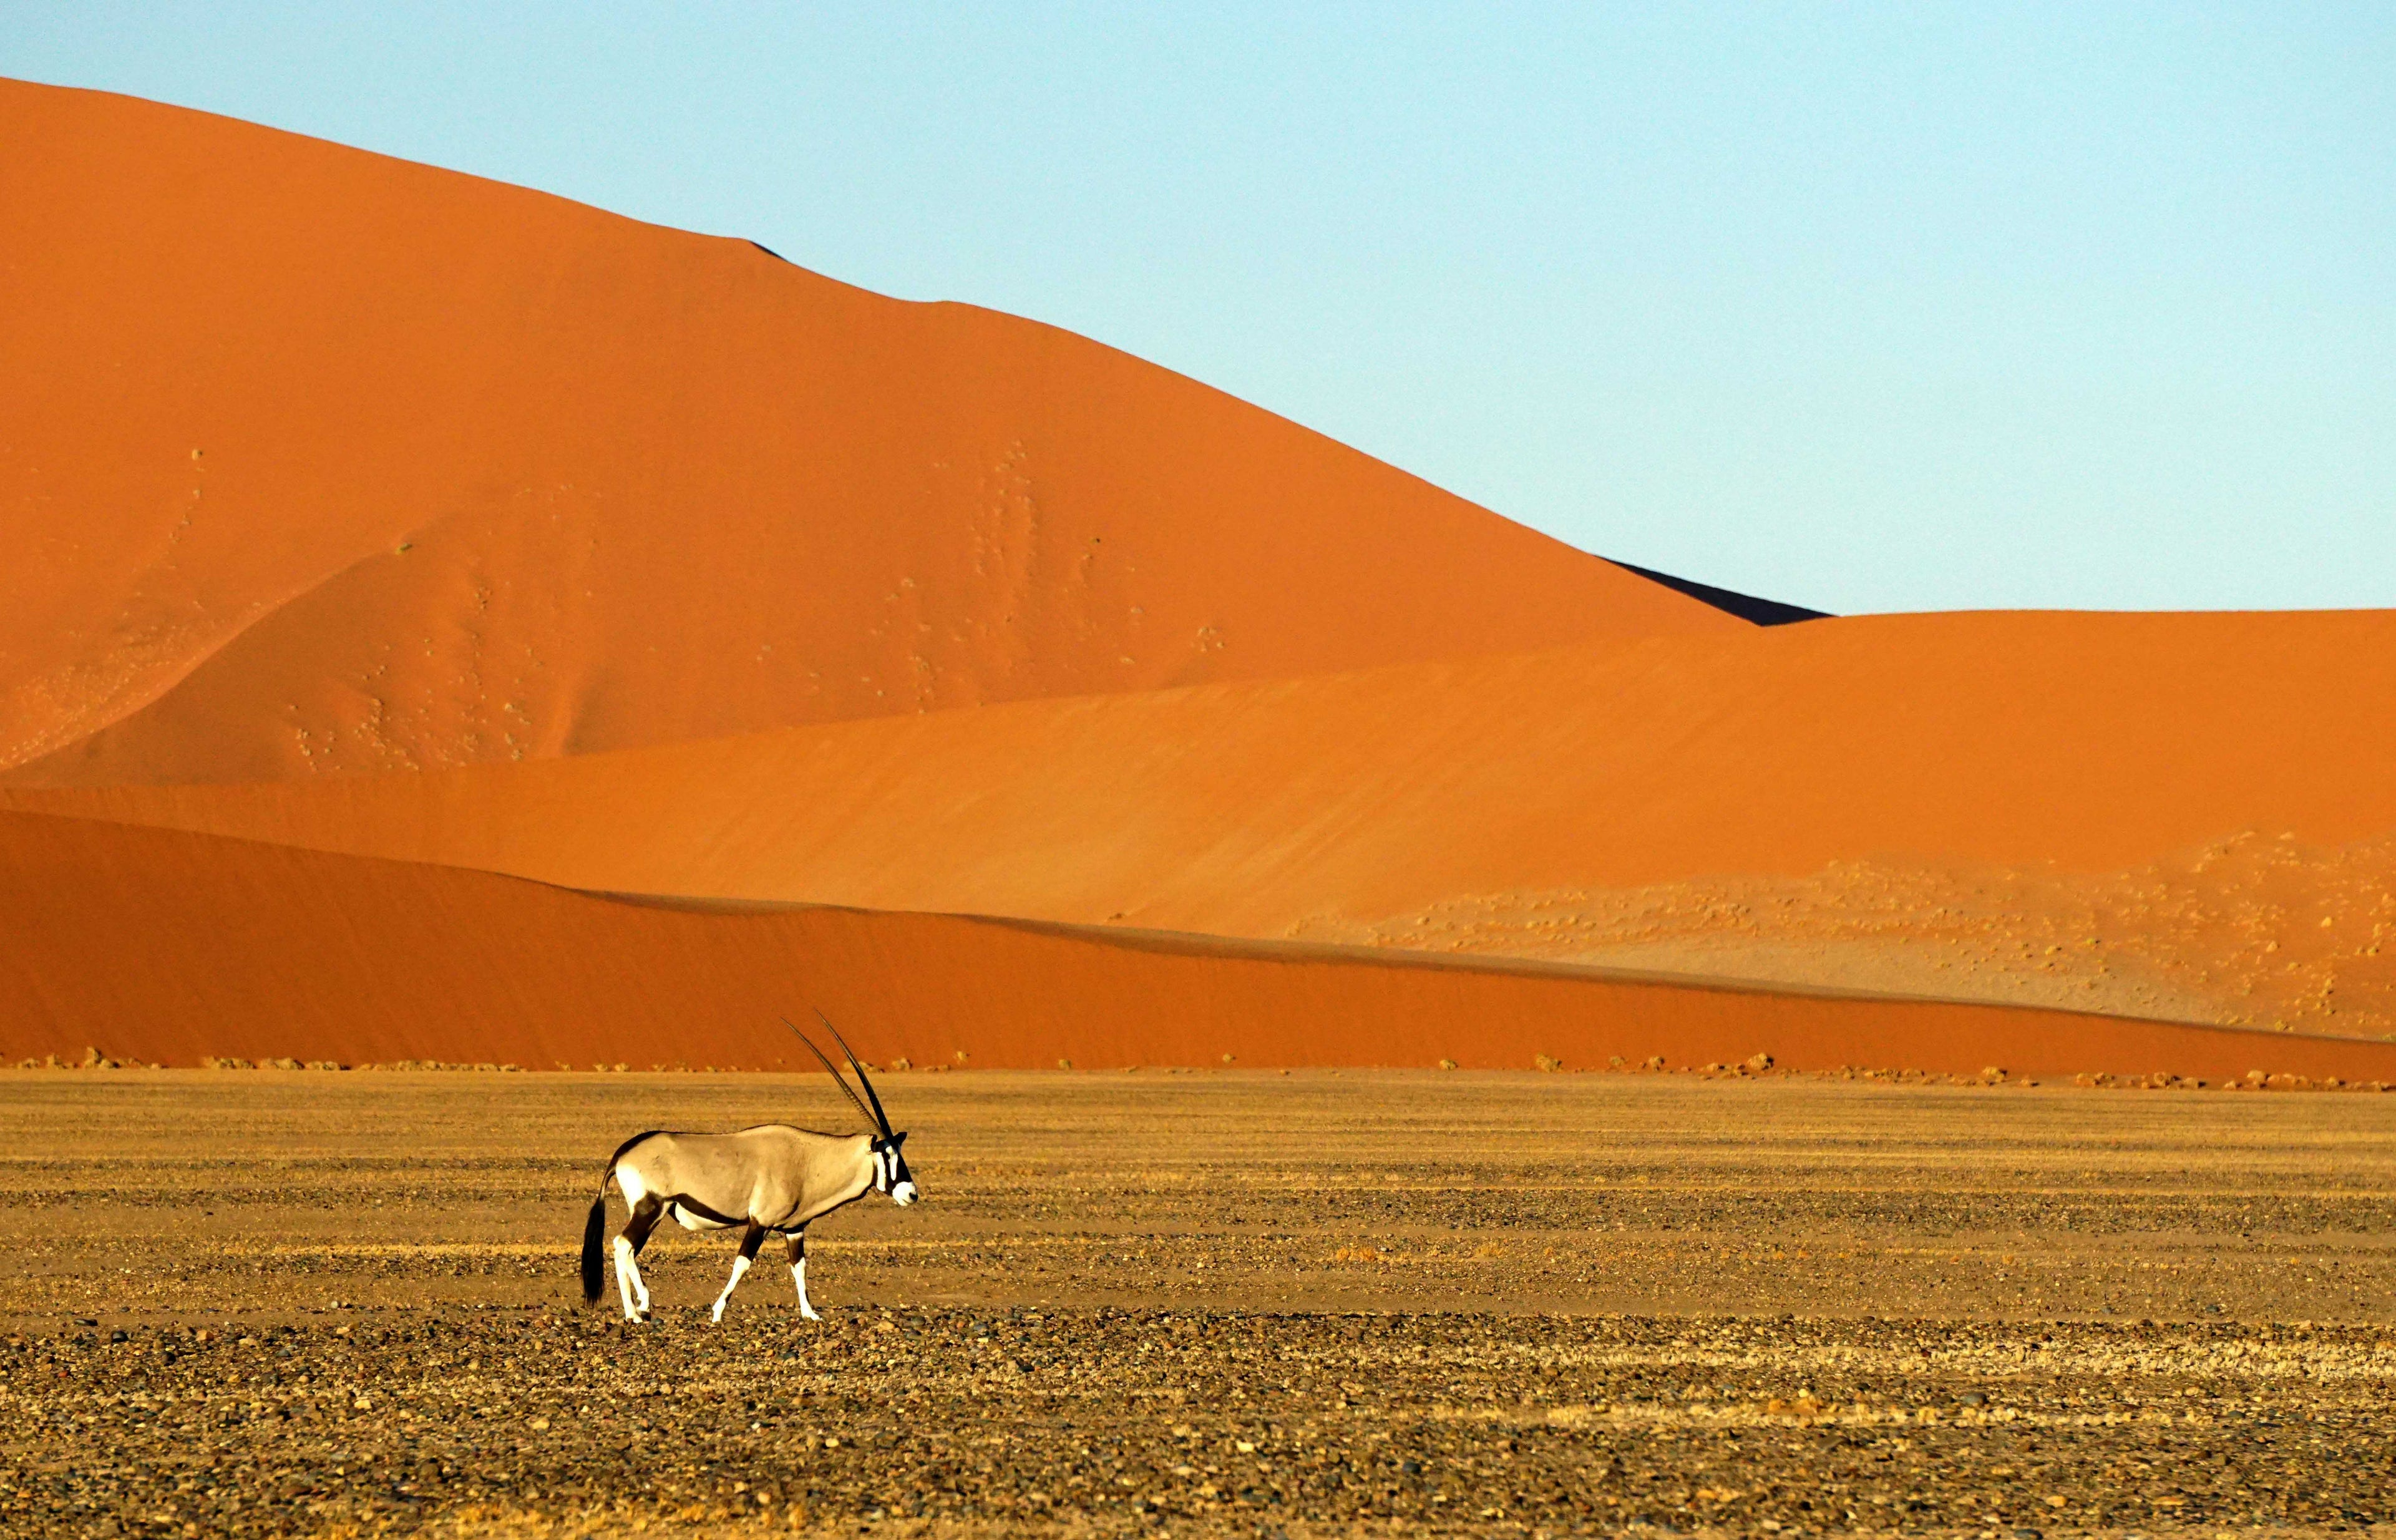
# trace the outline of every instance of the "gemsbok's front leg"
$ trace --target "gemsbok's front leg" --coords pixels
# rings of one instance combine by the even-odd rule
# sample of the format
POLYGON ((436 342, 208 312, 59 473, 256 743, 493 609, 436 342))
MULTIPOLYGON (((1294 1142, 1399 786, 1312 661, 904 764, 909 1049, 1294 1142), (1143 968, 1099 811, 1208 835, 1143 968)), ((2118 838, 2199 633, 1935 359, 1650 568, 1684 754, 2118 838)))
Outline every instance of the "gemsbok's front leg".
POLYGON ((821 1319, 809 1301, 805 1279, 805 1233, 803 1229, 790 1234, 788 1244, 791 1269, 794 1280, 800 1314, 805 1321, 816 1321, 821 1319))
POLYGON ((712 1320, 719 1324, 732 1294, 752 1264, 760 1248, 765 1233, 765 1228, 752 1221, 745 1230, 739 1253, 733 1266, 731 1274, 712 1308, 712 1320))
POLYGON ((619 1292, 627 1321, 644 1321, 651 1317, 649 1294, 635 1260, 663 1211, 663 1205, 653 1196, 645 1196, 636 1202, 623 1230, 615 1238, 614 1250, 619 1292))

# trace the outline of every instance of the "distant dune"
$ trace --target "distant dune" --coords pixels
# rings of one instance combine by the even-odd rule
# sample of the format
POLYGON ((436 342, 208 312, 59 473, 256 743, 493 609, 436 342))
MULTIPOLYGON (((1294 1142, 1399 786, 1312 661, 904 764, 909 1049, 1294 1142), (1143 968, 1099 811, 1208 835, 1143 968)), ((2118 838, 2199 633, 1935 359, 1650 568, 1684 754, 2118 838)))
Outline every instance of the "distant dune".
POLYGON ((978 1062, 1332 1064, 1780 1056, 1785 1063, 2206 1073, 2376 1063, 2396 1007, 2396 611, 2269 615, 1963 614, 1838 618, 1580 553, 1222 392, 1058 329, 961 305, 898 302, 805 272, 746 242, 672 232, 516 188, 123 97, 0 82, 0 907, 9 911, 1 1050, 579 1062, 767 1062, 773 1014, 833 1001, 889 1054, 971 1052, 978 1062), (2268 1041, 2168 1022, 2282 1029, 2268 1041))

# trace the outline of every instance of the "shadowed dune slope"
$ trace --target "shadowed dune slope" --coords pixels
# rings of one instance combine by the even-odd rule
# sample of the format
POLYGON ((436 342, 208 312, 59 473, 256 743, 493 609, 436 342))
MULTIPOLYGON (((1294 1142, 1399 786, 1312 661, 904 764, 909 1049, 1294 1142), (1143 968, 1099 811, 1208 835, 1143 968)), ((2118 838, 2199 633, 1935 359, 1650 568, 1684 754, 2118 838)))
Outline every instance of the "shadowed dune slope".
POLYGON ((1324 913, 1375 918, 1456 896, 1627 886, 1723 873, 1801 875, 1861 856, 2110 871, 2247 828, 2338 846, 2396 828, 2396 612, 2232 615, 1969 614, 1835 619, 1772 630, 1123 696, 1028 702, 512 766, 258 787, 97 789, 4 793, 14 805, 499 870, 585 889, 983 913, 1267 936, 1324 913))
POLYGON ((1661 1054, 1677 1066, 1767 1051, 1790 1067, 1868 1066, 1975 1074, 1989 1064, 2032 1074, 2094 1070, 2229 1078, 2250 1070, 2396 1081, 2396 1045, 2277 1036, 1999 1007, 1745 991, 1536 969, 1411 962, 1314 949, 1068 932, 965 918, 815 909, 712 913, 597 898, 494 875, 74 819, 0 813, 0 1054, 78 1055, 88 1045, 115 1055, 188 1064, 201 1055, 366 1060, 774 1067, 801 1058, 774 1018, 820 1005, 845 1025, 868 1056, 998 1067, 1141 1064, 1427 1065, 1444 1055, 1468 1066, 1523 1067, 1542 1052, 1581 1065, 1661 1054))
POLYGON ((20 783, 221 781, 541 757, 987 701, 1291 674, 1657 632, 1737 631, 1741 622, 1213 390, 1061 330, 968 307, 894 301, 803 271, 749 244, 652 227, 550 196, 209 115, 97 93, 0 82, 0 769, 20 783))

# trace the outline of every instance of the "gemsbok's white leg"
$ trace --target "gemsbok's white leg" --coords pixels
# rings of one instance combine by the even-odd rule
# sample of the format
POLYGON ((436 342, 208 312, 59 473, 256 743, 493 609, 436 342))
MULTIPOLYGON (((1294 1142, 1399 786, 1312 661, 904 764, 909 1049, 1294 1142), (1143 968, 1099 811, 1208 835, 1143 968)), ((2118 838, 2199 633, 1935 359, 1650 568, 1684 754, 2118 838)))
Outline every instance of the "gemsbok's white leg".
POLYGON ((751 1265, 751 1259, 746 1255, 736 1257, 729 1278, 712 1307, 712 1315, 713 1321, 720 1323, 725 1310, 734 1291, 751 1265))
POLYGON ((800 1314, 805 1321, 816 1321, 821 1319, 809 1301, 805 1282, 805 1232, 792 1234, 789 1240, 790 1264, 795 1285, 800 1314))
POLYGON ((619 1172, 619 1180, 633 1210, 625 1227, 613 1242, 619 1281, 627 1321, 640 1321, 651 1316, 650 1296, 635 1259, 662 1212, 662 1206, 643 1189, 637 1179, 624 1180, 631 1173, 619 1172))
POLYGON ((619 1235, 615 1243, 619 1286, 628 1321, 648 1320, 652 1313, 650 1294, 636 1261, 638 1247, 630 1240, 619 1235))
POLYGON ((726 1283, 713 1305, 712 1320, 720 1324, 725 1308, 735 1289, 752 1265, 765 1233, 763 1228, 752 1224, 744 1233, 742 1245, 726 1283))
POLYGON ((637 1321, 646 1307, 646 1298, 636 1300, 634 1285, 637 1275, 632 1248, 629 1241, 619 1234, 614 1241, 613 1245, 619 1293, 625 1318, 628 1321, 637 1321))

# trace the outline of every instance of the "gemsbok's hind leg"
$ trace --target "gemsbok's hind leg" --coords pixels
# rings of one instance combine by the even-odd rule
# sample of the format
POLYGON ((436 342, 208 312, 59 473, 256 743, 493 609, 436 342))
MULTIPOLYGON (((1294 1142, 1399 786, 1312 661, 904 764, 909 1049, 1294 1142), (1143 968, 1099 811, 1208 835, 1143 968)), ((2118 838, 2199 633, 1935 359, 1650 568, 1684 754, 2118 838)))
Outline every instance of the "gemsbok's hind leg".
POLYGON ((650 1297, 635 1260, 663 1211, 663 1206, 654 1196, 645 1196, 632 1206, 631 1217, 613 1242, 619 1293, 627 1321, 639 1321, 650 1318, 650 1297))
POLYGON ((751 1266, 761 1246, 765 1232, 764 1228, 752 1222, 745 1230, 739 1253, 734 1263, 730 1276, 712 1307, 712 1320, 719 1324, 732 1294, 751 1266))
POLYGON ((821 1319, 809 1301, 805 1279, 805 1231, 801 1230, 790 1234, 788 1244, 791 1269, 794 1280, 800 1314, 805 1321, 814 1321, 821 1319))

